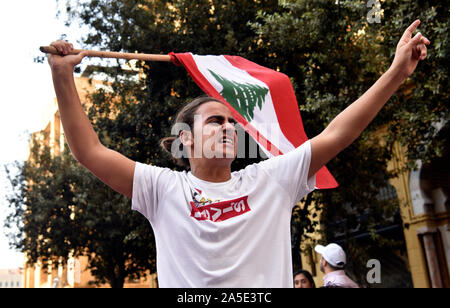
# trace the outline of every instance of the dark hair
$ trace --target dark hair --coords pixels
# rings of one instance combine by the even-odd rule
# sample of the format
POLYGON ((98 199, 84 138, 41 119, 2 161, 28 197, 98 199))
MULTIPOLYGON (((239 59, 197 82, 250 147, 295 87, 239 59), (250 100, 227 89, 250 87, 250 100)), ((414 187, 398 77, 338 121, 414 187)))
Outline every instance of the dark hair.
POLYGON ((295 278, 297 275, 302 274, 306 277, 311 284, 313 288, 316 288, 315 283, 311 274, 306 270, 301 269, 301 270, 296 271, 293 276, 295 278))
MULTIPOLYGON (((216 102, 224 104, 224 102, 215 98, 208 96, 204 95, 196 98, 192 101, 179 110, 172 126, 172 132, 176 123, 184 123, 188 125, 191 131, 193 131, 194 119, 197 109, 203 104, 209 102, 216 102)), ((184 167, 189 167, 190 164, 185 151, 181 142, 179 142, 180 146, 180 150, 185 153, 179 158, 173 156, 172 149, 173 144, 179 137, 181 131, 182 130, 178 131, 176 136, 166 137, 160 140, 160 145, 164 151, 170 155, 177 165, 184 167)))
POLYGON ((329 266, 333 271, 344 270, 345 268, 345 264, 341 266, 335 266, 331 265, 327 260, 327 263, 329 266))
POLYGON ((345 263, 340 263, 338 266, 334 266, 329 262, 322 256, 322 257, 326 262, 331 269, 331 270, 336 271, 340 270, 344 270, 346 265, 345 263))

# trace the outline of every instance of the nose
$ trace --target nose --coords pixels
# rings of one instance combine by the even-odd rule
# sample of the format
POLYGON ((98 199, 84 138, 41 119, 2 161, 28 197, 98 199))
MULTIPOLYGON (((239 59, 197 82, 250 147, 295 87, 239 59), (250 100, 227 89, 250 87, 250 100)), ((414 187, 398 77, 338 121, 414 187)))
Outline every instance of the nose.
POLYGON ((236 129, 235 124, 228 121, 225 121, 222 126, 223 133, 226 134, 230 133, 234 134, 236 131, 236 129))

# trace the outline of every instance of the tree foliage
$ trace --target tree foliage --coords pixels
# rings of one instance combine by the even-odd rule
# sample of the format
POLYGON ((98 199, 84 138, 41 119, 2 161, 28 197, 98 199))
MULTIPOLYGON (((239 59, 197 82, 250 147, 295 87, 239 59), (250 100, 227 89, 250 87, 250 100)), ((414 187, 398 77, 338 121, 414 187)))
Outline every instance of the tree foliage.
MULTIPOLYGON (((108 283, 113 287, 122 287, 125 278, 136 279, 148 270, 155 271, 155 252, 153 234, 148 222, 139 213, 131 213, 129 202, 126 198, 112 191, 76 162, 67 149, 62 155, 52 155, 50 147, 34 138, 29 160, 22 164, 16 163, 16 167, 20 172, 15 176, 9 175, 13 190, 8 199, 12 210, 6 221, 6 226, 13 232, 10 237, 16 241, 12 245, 26 253, 27 261, 30 265, 40 261, 46 271, 48 264, 57 265, 66 264, 70 257, 88 256, 88 269, 96 279, 90 283, 108 283)), ((8 174, 14 169, 11 165, 7 170, 8 174)))

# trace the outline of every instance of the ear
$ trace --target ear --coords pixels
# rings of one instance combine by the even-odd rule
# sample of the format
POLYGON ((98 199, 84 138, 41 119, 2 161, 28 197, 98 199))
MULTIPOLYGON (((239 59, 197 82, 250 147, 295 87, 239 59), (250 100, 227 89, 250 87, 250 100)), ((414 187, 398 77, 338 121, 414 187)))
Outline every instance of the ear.
POLYGON ((193 138, 192 133, 191 131, 183 130, 180 133, 180 140, 184 147, 190 148, 193 144, 193 138))

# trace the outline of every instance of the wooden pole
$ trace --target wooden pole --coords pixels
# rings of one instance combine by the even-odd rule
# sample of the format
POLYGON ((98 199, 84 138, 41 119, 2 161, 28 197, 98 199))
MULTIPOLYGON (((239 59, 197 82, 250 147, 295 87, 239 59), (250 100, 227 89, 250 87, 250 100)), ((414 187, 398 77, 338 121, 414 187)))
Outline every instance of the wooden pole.
MULTIPOLYGON (((165 62, 170 62, 171 60, 169 55, 152 54, 132 53, 113 52, 105 51, 98 51, 88 50, 74 49, 70 54, 74 55, 78 54, 83 51, 87 52, 88 57, 113 58, 117 58, 131 60, 156 61, 165 62)), ((56 48, 52 46, 44 46, 40 47, 40 52, 53 54, 60 55, 56 48)))

